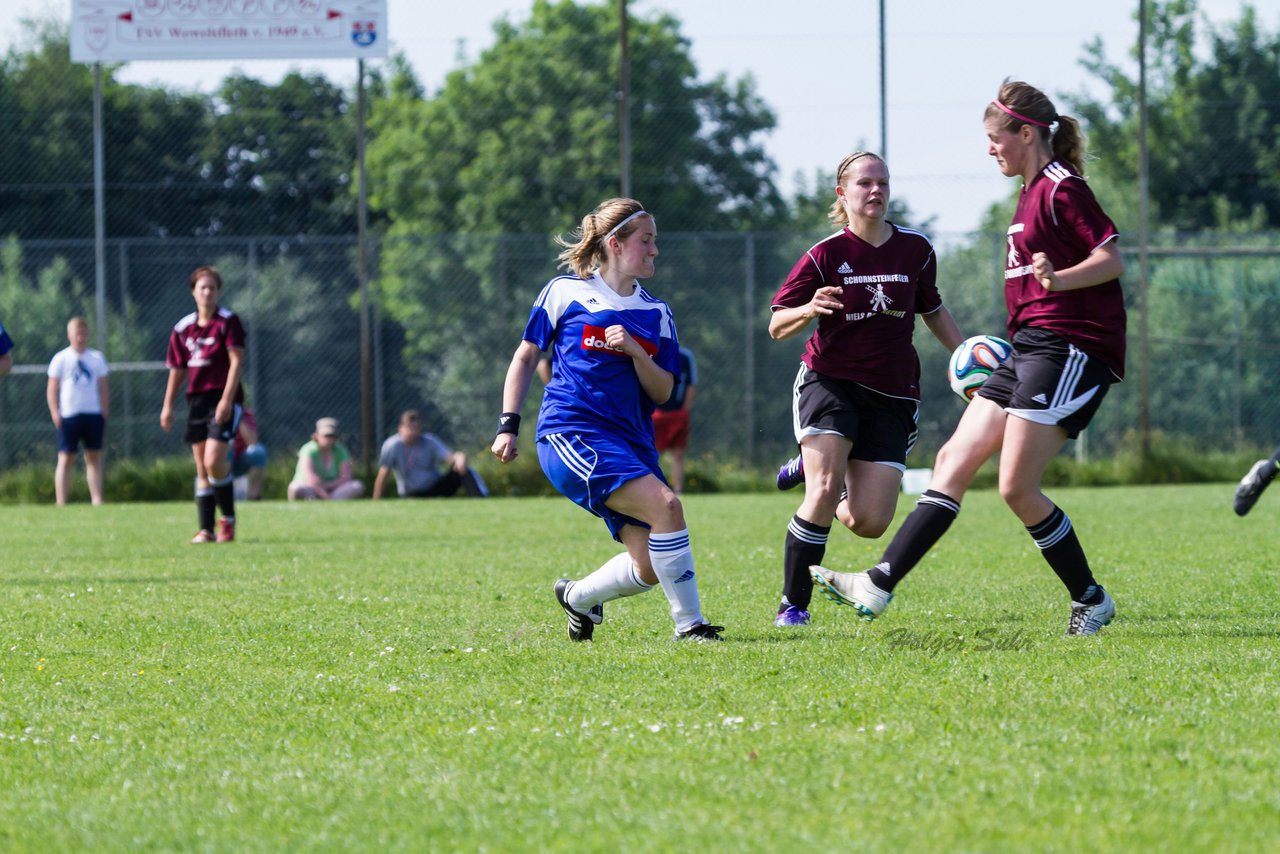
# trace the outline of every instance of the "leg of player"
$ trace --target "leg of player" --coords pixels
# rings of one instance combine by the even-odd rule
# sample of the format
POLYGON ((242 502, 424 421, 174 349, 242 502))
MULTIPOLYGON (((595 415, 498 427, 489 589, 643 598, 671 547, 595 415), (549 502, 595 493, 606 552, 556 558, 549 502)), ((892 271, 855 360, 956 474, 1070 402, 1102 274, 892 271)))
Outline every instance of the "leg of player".
POLYGON ((844 493, 836 509, 836 515, 847 528, 857 536, 874 539, 883 535, 892 521, 896 508, 897 498, 901 488, 902 472, 894 466, 861 460, 849 460, 844 493))
POLYGON ((214 528, 215 524, 215 502, 213 488, 210 484, 205 454, 206 440, 191 444, 192 452, 196 467, 195 500, 197 506, 199 530, 191 541, 194 545, 215 542, 214 528))
POLYGON ((1237 515, 1244 516, 1251 510, 1261 494, 1275 478, 1280 465, 1280 447, 1278 447, 1268 459, 1257 460, 1240 482, 1234 495, 1234 510, 1237 515))
POLYGON ((981 465, 1000 450, 1007 416, 999 405, 980 397, 970 403, 952 436, 937 454, 930 486, 895 534, 878 563, 869 571, 857 573, 835 572, 818 565, 810 566, 813 582, 821 587, 827 598, 839 604, 852 606, 865 619, 874 619, 888 606, 894 588, 945 533, 958 514, 961 500, 981 465))
POLYGON ((1058 426, 1035 423, 1018 417, 1010 417, 1007 422, 1000 466, 999 488, 1001 496, 1023 523, 1045 559, 1071 594, 1071 611, 1067 633, 1071 635, 1093 634, 1112 620, 1115 608, 1111 597, 1095 580, 1070 518, 1041 491, 1041 482, 1045 468, 1067 439, 1067 431, 1058 426))
POLYGON ((101 505, 104 500, 104 468, 102 462, 103 450, 90 450, 86 448, 84 454, 86 469, 86 475, 92 504, 101 505))
POLYGON ((57 506, 64 506, 69 499, 72 485, 75 456, 75 452, 64 452, 60 451, 57 456, 57 460, 55 472, 55 496, 57 506))
POLYGON ((841 500, 852 442, 846 437, 833 434, 820 434, 804 437, 801 452, 805 474, 805 496, 798 510, 788 523, 784 544, 784 581, 779 605, 775 614, 774 625, 780 628, 808 625, 810 620, 809 608, 814 588, 808 567, 822 562, 836 509, 841 500))
POLYGON ((667 597, 676 630, 676 640, 719 640, 723 627, 709 625, 702 615, 692 550, 680 500, 670 488, 655 476, 647 475, 626 483, 608 498, 606 505, 616 512, 639 519, 650 526, 647 539, 647 573, 637 546, 633 556, 640 565, 640 579, 648 583, 658 582, 667 597))
POLYGON ((234 486, 230 463, 228 459, 228 442, 211 438, 205 441, 205 463, 210 485, 215 502, 223 516, 216 538, 217 543, 233 542, 235 535, 235 521, 234 486))

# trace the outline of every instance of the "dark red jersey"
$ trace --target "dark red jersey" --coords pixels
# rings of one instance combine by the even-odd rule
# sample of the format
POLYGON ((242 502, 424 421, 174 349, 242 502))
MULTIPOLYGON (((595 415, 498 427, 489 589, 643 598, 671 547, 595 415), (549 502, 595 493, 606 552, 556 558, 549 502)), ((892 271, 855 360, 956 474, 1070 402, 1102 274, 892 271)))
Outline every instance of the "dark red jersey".
POLYGON ((871 245, 846 228, 813 246, 796 264, 773 299, 773 309, 798 307, 807 304, 821 286, 842 286, 843 311, 819 319, 806 347, 802 361, 816 372, 834 378, 852 381, 889 396, 919 400, 919 360, 912 342, 916 315, 933 313, 943 306, 936 285, 936 257, 931 243, 923 234, 891 224, 894 234, 878 248, 871 245))
MULTIPOLYGON (((188 371, 187 395, 225 390, 230 368, 229 350, 234 349, 244 350, 246 337, 243 327, 237 315, 229 309, 219 308, 213 319, 205 326, 198 325, 198 314, 193 312, 178 322, 171 333, 166 359, 167 367, 188 371)), ((236 388, 235 402, 243 403, 243 384, 236 388)))
POLYGON ((1118 379, 1123 377, 1125 360, 1126 313, 1123 293, 1118 279, 1082 289, 1056 292, 1047 292, 1032 274, 1032 255, 1042 251, 1058 271, 1076 265, 1106 243, 1119 237, 1116 227, 1102 209, 1084 179, 1067 166, 1056 161, 1046 166, 1022 191, 1008 234, 1005 285, 1009 337, 1025 326, 1048 329, 1108 366, 1118 379))

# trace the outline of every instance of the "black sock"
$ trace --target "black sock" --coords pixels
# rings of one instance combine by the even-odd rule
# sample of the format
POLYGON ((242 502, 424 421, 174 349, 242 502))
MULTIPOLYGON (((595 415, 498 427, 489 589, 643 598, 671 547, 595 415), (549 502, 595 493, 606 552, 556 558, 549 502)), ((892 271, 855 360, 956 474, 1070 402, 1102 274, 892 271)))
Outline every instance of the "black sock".
POLYGON ((226 483, 213 483, 213 493, 218 507, 224 519, 231 522, 235 521, 235 508, 234 485, 233 479, 228 477, 226 483))
POLYGON ((822 527, 794 516, 788 526, 784 551, 784 577, 783 598, 785 602, 803 610, 808 609, 812 596, 813 583, 809 571, 810 564, 820 564, 823 558, 831 526, 822 527))
POLYGON ((943 535, 957 516, 960 508, 959 502, 937 491, 926 490, 892 539, 881 560, 869 573, 871 580, 883 590, 891 591, 943 535))
POLYGON ((213 532, 215 523, 215 499, 213 491, 211 490, 197 492, 196 499, 198 514, 198 523, 202 531, 213 532))
POLYGON ((1041 550, 1042 554, 1068 590, 1073 601, 1082 602, 1092 586, 1096 583, 1071 521, 1059 507, 1055 506, 1050 515, 1040 523, 1026 528, 1028 532, 1041 550))

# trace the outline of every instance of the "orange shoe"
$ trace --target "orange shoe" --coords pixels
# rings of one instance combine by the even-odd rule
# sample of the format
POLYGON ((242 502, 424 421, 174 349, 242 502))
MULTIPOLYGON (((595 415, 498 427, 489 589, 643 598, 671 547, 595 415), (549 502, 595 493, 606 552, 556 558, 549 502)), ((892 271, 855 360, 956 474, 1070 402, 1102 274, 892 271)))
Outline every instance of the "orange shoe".
POLYGON ((224 518, 220 520, 219 528, 216 540, 219 543, 223 543, 232 542, 235 538, 235 522, 224 518))
POLYGON ((215 542, 214 534, 208 530, 202 529, 189 541, 193 544, 205 544, 215 542))

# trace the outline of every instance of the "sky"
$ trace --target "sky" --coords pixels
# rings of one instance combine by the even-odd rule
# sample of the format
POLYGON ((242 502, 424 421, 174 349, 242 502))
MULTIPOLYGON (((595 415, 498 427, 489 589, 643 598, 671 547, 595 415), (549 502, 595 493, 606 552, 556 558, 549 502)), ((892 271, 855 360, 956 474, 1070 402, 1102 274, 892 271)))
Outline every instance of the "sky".
MULTIPOLYGON (((944 240, 976 228, 986 208, 1012 191, 1011 179, 1002 178, 988 154, 980 116, 1005 77, 1026 80, 1050 95, 1060 112, 1069 113, 1065 95, 1105 92, 1080 64, 1087 43, 1101 37, 1108 58, 1137 74, 1131 51, 1137 37, 1136 0, 1027 0, 994 4, 963 0, 886 0, 887 155, 894 196, 908 204, 919 225, 932 218, 932 233, 944 240)), ((790 194, 797 174, 829 176, 845 153, 860 148, 880 149, 879 0, 628 0, 630 15, 644 19, 666 11, 680 20, 701 79, 754 77, 758 93, 776 114, 778 127, 765 138, 765 147, 778 167, 778 186, 790 194)), ((516 24, 527 19, 533 0, 388 0, 387 28, 393 49, 404 53, 429 94, 437 91, 461 57, 474 60, 493 40, 492 23, 504 17, 516 24)), ((321 73, 338 83, 354 85, 356 61, 206 61, 128 63, 117 75, 122 81, 209 92, 234 69, 273 83, 292 68, 321 73)), ((1240 18, 1243 0, 1200 0, 1201 14, 1215 26, 1240 18)), ((23 14, 69 17, 69 0, 26 0, 23 14)), ((1261 25, 1270 33, 1280 28, 1280 13, 1268 2, 1259 2, 1261 25)), ((0 17, 0 42, 7 48, 20 32, 15 17, 0 17)))

